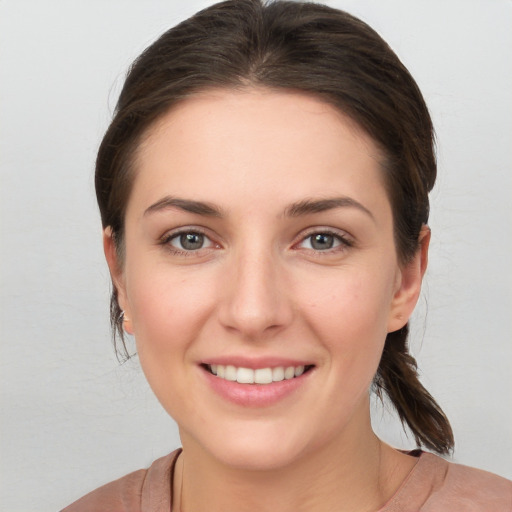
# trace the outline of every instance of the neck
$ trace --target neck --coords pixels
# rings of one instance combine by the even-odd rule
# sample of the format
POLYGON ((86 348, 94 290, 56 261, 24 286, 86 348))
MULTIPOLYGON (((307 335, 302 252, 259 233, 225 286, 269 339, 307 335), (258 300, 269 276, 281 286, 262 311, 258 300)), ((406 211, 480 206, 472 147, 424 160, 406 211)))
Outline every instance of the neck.
POLYGON ((415 460, 392 449, 380 441, 372 432, 369 417, 365 427, 357 429, 349 443, 344 435, 282 467, 265 470, 250 470, 229 466, 214 458, 181 433, 184 450, 177 465, 174 486, 175 512, 188 512, 192 510, 208 510, 212 512, 222 512, 235 510, 241 512, 306 512, 324 512, 328 510, 346 512, 378 510, 393 495, 414 465, 415 460))

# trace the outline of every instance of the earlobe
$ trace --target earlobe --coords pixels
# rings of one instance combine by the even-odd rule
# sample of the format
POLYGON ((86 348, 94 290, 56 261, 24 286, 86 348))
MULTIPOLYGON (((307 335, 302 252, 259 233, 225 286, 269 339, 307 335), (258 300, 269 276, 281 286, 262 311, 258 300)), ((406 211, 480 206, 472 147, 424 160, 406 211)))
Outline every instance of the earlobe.
POLYGON ((109 226, 103 230, 103 244, 105 257, 108 265, 114 289, 115 289, 118 303, 122 311, 123 321, 123 329, 129 334, 133 334, 125 287, 122 265, 119 259, 118 251, 116 246, 110 226, 109 226))
POLYGON ((127 334, 134 335, 131 322, 130 318, 126 315, 124 309, 121 313, 122 321, 122 325, 124 330, 127 334))
POLYGON ((388 325, 388 332, 393 332, 402 328, 408 321, 416 305, 421 289, 422 280, 426 270, 428 262, 428 250, 431 234, 430 228, 425 224, 420 231, 418 248, 413 258, 405 265, 400 270, 398 280, 397 288, 394 295, 391 307, 388 325))

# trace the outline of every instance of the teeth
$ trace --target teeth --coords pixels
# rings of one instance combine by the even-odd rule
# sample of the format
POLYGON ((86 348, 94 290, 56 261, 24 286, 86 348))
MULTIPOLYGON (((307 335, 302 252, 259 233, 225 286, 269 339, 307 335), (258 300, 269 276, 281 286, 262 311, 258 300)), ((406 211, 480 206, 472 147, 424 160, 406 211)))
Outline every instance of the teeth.
POLYGON ((273 367, 262 368, 254 370, 242 367, 237 367, 230 365, 222 365, 209 365, 208 367, 212 374, 229 381, 236 381, 243 384, 268 384, 301 376, 305 370, 305 366, 273 367))
POLYGON ((285 376, 285 372, 283 367, 277 367, 272 369, 272 379, 275 383, 276 382, 284 380, 285 376))
POLYGON ((225 379, 231 381, 236 381, 237 377, 237 370, 233 365, 229 365, 225 367, 225 379))
POLYGON ((295 368, 292 366, 288 367, 284 370, 284 377, 287 381, 295 376, 295 368))
POLYGON ((241 383, 250 384, 254 383, 254 370, 246 368, 238 368, 237 371, 237 376, 236 378, 237 382, 241 383))
POLYGON ((303 366, 297 366, 299 367, 295 367, 294 372, 294 376, 297 377, 298 377, 304 373, 305 367, 303 366))
POLYGON ((272 369, 270 368, 264 368, 262 369, 256 369, 254 372, 254 382, 257 384, 267 384, 272 382, 273 381, 272 374, 272 369))

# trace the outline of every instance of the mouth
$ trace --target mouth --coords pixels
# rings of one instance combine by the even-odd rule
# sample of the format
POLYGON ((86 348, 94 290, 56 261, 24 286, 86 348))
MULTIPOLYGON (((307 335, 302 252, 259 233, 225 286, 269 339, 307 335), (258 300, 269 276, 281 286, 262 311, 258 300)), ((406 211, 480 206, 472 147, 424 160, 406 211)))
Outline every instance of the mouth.
POLYGON ((310 371, 314 368, 314 365, 286 366, 264 367, 255 369, 230 365, 212 364, 202 364, 203 368, 211 374, 221 379, 242 384, 252 384, 265 385, 297 378, 310 371))

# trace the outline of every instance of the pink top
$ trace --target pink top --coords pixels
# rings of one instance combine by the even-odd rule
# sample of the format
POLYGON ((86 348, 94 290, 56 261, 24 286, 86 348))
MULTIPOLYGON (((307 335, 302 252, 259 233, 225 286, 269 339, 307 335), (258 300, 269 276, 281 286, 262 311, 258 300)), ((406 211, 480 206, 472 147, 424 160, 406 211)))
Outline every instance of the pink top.
MULTIPOLYGON (((379 512, 512 512, 512 481, 484 471, 457 464, 450 463, 435 455, 424 452, 420 455, 418 462, 397 492, 379 512)), ((62 512, 171 512, 171 485, 176 460, 181 450, 177 450, 166 456, 156 460, 147 470, 139 470, 103 486, 88 494, 64 509, 62 512)))

